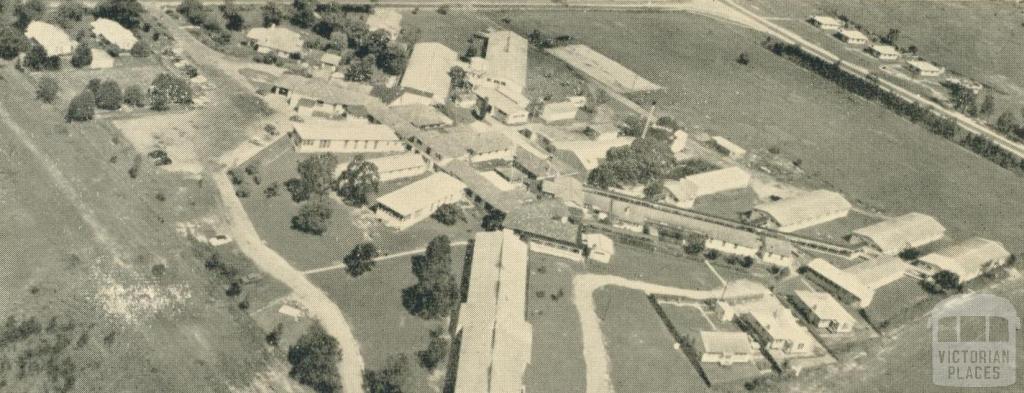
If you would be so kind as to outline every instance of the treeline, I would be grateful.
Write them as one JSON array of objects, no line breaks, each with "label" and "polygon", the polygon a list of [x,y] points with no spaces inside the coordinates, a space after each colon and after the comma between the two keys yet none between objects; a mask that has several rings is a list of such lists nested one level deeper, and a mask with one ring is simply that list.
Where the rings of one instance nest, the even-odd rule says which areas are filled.
[{"label": "treeline", "polygon": [[769,50],[835,83],[846,90],[867,99],[878,102],[887,108],[915,123],[921,125],[930,132],[961,144],[976,153],[1006,168],[1020,172],[1024,170],[1024,160],[1018,159],[1011,153],[987,138],[975,135],[961,128],[955,120],[938,114],[914,102],[909,101],[893,93],[883,89],[876,81],[858,76],[842,69],[841,62],[828,62],[803,50],[799,45],[768,41],[766,45]]}]

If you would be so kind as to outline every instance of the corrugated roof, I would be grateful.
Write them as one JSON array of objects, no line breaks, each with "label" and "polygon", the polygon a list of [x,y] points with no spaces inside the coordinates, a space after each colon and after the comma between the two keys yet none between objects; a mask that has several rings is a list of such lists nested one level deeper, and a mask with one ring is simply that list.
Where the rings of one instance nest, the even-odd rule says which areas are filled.
[{"label": "corrugated roof", "polygon": [[740,167],[729,167],[691,175],[684,179],[696,186],[696,197],[703,196],[731,190],[740,189],[748,187],[752,176]]},{"label": "corrugated roof", "polygon": [[977,237],[973,237],[957,244],[949,246],[920,258],[921,261],[934,265],[941,269],[956,273],[963,278],[975,276],[987,267],[984,265],[992,261],[1005,260],[1011,255],[1000,242]]},{"label": "corrugated roof", "polygon": [[430,127],[442,125],[451,125],[455,122],[432,106],[420,104],[405,105],[393,106],[390,108],[398,115],[404,118],[417,127]]},{"label": "corrugated roof", "polygon": [[870,289],[876,290],[897,280],[903,276],[908,268],[907,264],[897,257],[891,256],[883,256],[859,263],[844,270],[853,275],[862,283]]},{"label": "corrugated roof", "polygon": [[294,129],[303,140],[342,140],[365,141],[398,141],[399,139],[391,128],[382,124],[376,124],[361,120],[343,120],[339,121],[316,118],[311,118],[301,122],[292,122]]},{"label": "corrugated roof", "polygon": [[580,231],[578,225],[562,221],[563,217],[568,217],[569,212],[567,207],[560,201],[552,199],[548,199],[520,206],[508,213],[503,223],[505,228],[558,241],[569,244],[580,245]]},{"label": "corrugated roof", "polygon": [[525,88],[527,81],[528,51],[528,41],[524,38],[511,31],[504,30],[487,33],[487,46],[485,55],[488,65],[487,73],[489,77],[504,81],[518,90]]},{"label": "corrugated roof", "polygon": [[664,188],[677,200],[683,202],[690,202],[697,198],[699,193],[698,186],[693,182],[687,179],[683,179],[679,180],[668,180],[664,181]]},{"label": "corrugated roof", "polygon": [[858,40],[868,40],[868,37],[861,32],[857,30],[851,29],[844,29],[839,31],[840,35],[849,39]]},{"label": "corrugated roof", "polygon": [[474,194],[489,204],[494,208],[506,213],[510,212],[525,203],[533,200],[533,194],[521,189],[516,189],[508,191],[504,191],[500,189],[465,161],[456,160],[447,164],[443,170],[463,182],[466,188],[470,189]]},{"label": "corrugated roof", "polygon": [[375,158],[368,160],[376,165],[378,171],[382,173],[421,167],[426,165],[426,164],[422,156],[414,153],[405,153],[403,154],[393,155]]},{"label": "corrugated roof", "polygon": [[416,212],[427,208],[452,195],[464,193],[465,185],[458,180],[444,173],[435,173],[429,176],[383,196],[377,199],[378,203],[403,216],[408,216]]},{"label": "corrugated roof", "polygon": [[286,28],[275,26],[265,28],[263,27],[252,28],[246,33],[246,38],[256,41],[256,45],[287,53],[296,53],[301,52],[303,45],[303,41],[300,34]]},{"label": "corrugated roof", "polygon": [[274,81],[274,86],[285,88],[291,93],[314,98],[335,105],[356,105],[365,104],[376,99],[363,92],[359,86],[334,80],[329,81],[290,74],[284,74]]},{"label": "corrugated roof", "polygon": [[701,331],[700,334],[702,344],[706,353],[739,354],[748,354],[752,352],[751,338],[745,332],[707,331]]},{"label": "corrugated roof", "polygon": [[601,140],[567,141],[560,141],[554,142],[554,146],[558,149],[568,151],[575,155],[579,159],[586,170],[591,170],[597,167],[601,161],[605,158],[608,151],[615,147],[625,146],[630,144],[634,141],[634,137],[618,137],[613,139]]},{"label": "corrugated roof", "polygon": [[580,206],[584,206],[584,194],[582,182],[570,176],[560,176],[553,179],[545,180],[541,183],[541,188],[542,192],[550,194],[556,198],[565,202]]},{"label": "corrugated roof", "polygon": [[77,45],[77,42],[73,41],[61,28],[48,23],[37,21],[32,21],[27,27],[25,31],[25,36],[33,40],[43,47],[48,56],[57,56],[70,54]]},{"label": "corrugated roof", "polygon": [[113,44],[123,51],[131,50],[138,40],[131,31],[125,28],[117,22],[109,19],[99,18],[91,23],[93,33]]},{"label": "corrugated roof", "polygon": [[814,312],[820,319],[831,320],[850,325],[854,325],[856,321],[838,301],[829,294],[824,292],[815,292],[803,290],[795,290],[794,295],[798,298]]},{"label": "corrugated roof", "polygon": [[815,259],[807,264],[807,268],[827,279],[858,298],[864,307],[869,304],[875,292],[863,283],[853,274],[835,267],[830,263],[822,259]]},{"label": "corrugated roof", "polygon": [[755,206],[754,210],[760,211],[770,216],[782,227],[793,225],[814,220],[821,217],[844,211],[848,212],[853,206],[840,194],[826,190],[815,190],[784,199]]},{"label": "corrugated roof", "polygon": [[436,102],[444,102],[448,98],[451,82],[448,72],[458,64],[458,54],[442,44],[435,42],[422,42],[415,44],[406,69],[401,81],[401,86],[425,93]]},{"label": "corrugated roof", "polygon": [[446,157],[456,158],[466,156],[467,154],[478,155],[514,149],[514,143],[499,132],[493,131],[480,132],[470,131],[438,131],[421,133],[417,136],[424,145]]},{"label": "corrugated roof", "polygon": [[924,242],[937,236],[941,237],[946,229],[936,220],[930,216],[919,213],[909,213],[904,215],[858,229],[853,231],[854,234],[870,240],[885,254],[894,254],[907,248],[919,245]]}]

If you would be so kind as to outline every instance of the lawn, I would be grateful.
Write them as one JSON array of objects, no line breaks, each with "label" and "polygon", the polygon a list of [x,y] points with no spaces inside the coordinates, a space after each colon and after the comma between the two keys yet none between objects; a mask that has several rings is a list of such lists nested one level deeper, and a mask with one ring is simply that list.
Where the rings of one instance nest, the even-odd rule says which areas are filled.
[{"label": "lawn", "polygon": [[[751,150],[780,146],[784,156],[802,159],[802,167],[808,174],[803,186],[831,188],[845,194],[851,202],[882,207],[890,216],[916,210],[936,217],[948,227],[950,235],[957,238],[979,235],[1003,241],[1016,252],[1024,249],[1019,240],[1024,230],[1024,184],[1019,177],[899,117],[880,106],[848,94],[827,81],[761,48],[762,34],[700,16],[683,13],[639,13],[555,11],[533,12],[504,12],[499,14],[510,19],[512,28],[522,34],[537,29],[553,35],[568,34],[630,68],[666,89],[661,92],[636,98],[643,103],[656,98],[660,111],[673,115],[691,130],[704,130],[723,135]],[[747,67],[734,62],[738,54],[747,53],[752,62]]]},{"label": "lawn", "polygon": [[595,303],[610,361],[610,378],[616,391],[625,392],[661,392],[678,391],[684,387],[686,391],[709,391],[682,351],[673,348],[675,341],[643,293],[619,287],[605,287],[594,292]]},{"label": "lawn", "polygon": [[727,322],[720,322],[717,320],[712,320],[715,324],[713,325],[704,317],[700,311],[691,306],[682,306],[667,302],[660,303],[662,309],[677,331],[681,336],[689,336],[695,340],[700,341],[700,331],[711,331],[726,327],[732,325]]},{"label": "lawn", "polygon": [[[580,270],[578,264],[542,254],[532,253],[529,260],[530,266],[530,274],[527,295],[527,318],[533,329],[532,357],[524,375],[527,392],[583,392],[585,387],[585,368],[580,325],[575,307],[572,301],[572,276]],[[564,297],[557,297],[558,292],[563,291]]]},{"label": "lawn", "polygon": [[920,281],[909,277],[904,277],[892,283],[877,290],[871,304],[864,311],[871,323],[881,330],[889,330],[898,328],[905,323],[918,317],[931,308],[941,297],[929,295],[920,285]]},{"label": "lawn", "polygon": [[[440,327],[447,329],[447,325],[440,321],[428,321],[412,315],[402,306],[401,295],[403,289],[415,284],[416,279],[411,270],[411,256],[378,262],[374,270],[354,279],[341,269],[310,275],[311,280],[325,291],[330,299],[336,303],[345,315],[360,346],[367,370],[383,367],[388,356],[405,353],[415,360],[415,352],[426,348],[431,330]],[[461,276],[466,247],[452,247],[452,272],[457,279]],[[415,385],[421,387],[421,392],[431,392],[426,380],[430,375],[416,364],[414,371]]]},{"label": "lawn", "polygon": [[[293,202],[283,185],[288,179],[297,177],[296,165],[304,156],[297,154],[286,143],[281,146],[276,145],[260,154],[251,161],[260,163],[260,185],[253,184],[251,178],[247,178],[245,187],[251,195],[241,200],[261,236],[267,244],[300,270],[307,270],[329,266],[337,263],[358,243],[372,241],[382,253],[395,253],[424,247],[435,236],[446,234],[454,241],[467,240],[479,228],[478,221],[473,215],[449,228],[429,218],[403,231],[395,231],[375,223],[372,212],[365,208],[357,209],[345,205],[335,198],[327,200],[332,207],[333,213],[328,230],[322,236],[306,234],[290,228],[291,219],[298,211],[301,205]],[[264,197],[264,189],[271,183],[279,184],[279,195],[270,198]],[[381,192],[396,188],[395,184],[384,183]],[[403,183],[409,180],[396,180]],[[351,159],[343,157],[340,161]]]},{"label": "lawn", "polygon": [[710,289],[720,286],[720,282],[701,260],[685,257],[680,257],[647,251],[639,248],[622,245],[616,245],[614,256],[609,264],[593,263],[588,264],[588,272],[602,274],[612,274],[634,280],[689,289]]}]

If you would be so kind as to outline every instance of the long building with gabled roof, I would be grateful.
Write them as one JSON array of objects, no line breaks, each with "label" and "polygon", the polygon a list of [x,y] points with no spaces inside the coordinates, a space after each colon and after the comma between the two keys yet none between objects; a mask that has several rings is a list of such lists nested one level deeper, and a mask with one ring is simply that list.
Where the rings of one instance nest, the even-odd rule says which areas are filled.
[{"label": "long building with gabled roof", "polygon": [[895,255],[908,248],[915,248],[923,246],[943,238],[945,233],[945,227],[932,217],[921,213],[909,213],[904,215],[861,228],[853,231],[851,238],[852,242],[863,246],[864,250],[870,254],[880,253],[887,255]]},{"label": "long building with gabled roof", "polygon": [[777,201],[756,205],[749,215],[749,220],[753,223],[783,232],[791,232],[839,219],[847,216],[852,206],[841,194],[827,190],[815,190]]}]

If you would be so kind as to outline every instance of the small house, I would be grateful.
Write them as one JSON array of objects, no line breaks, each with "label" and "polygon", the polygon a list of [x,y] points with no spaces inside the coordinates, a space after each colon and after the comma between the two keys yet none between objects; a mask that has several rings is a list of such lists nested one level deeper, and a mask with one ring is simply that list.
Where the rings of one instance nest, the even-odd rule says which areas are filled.
[{"label": "small house", "polygon": [[858,30],[850,29],[843,29],[836,33],[837,38],[846,43],[852,45],[861,45],[865,44],[869,42],[869,38],[864,34]]}]

